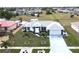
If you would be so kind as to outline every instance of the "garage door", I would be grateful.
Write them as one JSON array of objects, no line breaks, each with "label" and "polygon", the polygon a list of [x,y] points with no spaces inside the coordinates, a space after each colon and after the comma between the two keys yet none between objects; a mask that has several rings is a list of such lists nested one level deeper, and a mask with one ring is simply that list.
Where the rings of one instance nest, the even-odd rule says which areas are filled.
[{"label": "garage door", "polygon": [[50,32],[49,30],[49,35],[56,36],[57,35],[61,35],[61,29],[60,31],[58,30],[51,30]]}]

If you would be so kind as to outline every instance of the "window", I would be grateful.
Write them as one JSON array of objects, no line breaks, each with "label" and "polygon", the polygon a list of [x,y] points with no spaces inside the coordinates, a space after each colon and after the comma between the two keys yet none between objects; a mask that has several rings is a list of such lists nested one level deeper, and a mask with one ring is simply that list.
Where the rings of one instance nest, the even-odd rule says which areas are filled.
[{"label": "window", "polygon": [[5,30],[7,30],[7,27],[5,27]]},{"label": "window", "polygon": [[27,27],[27,31],[30,31],[30,27]]},{"label": "window", "polygon": [[46,27],[41,27],[41,31],[46,31]]}]

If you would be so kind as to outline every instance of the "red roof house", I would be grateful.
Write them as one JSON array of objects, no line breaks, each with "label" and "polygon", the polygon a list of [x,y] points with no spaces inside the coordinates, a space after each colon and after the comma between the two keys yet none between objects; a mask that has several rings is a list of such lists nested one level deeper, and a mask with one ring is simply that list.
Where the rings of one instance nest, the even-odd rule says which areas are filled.
[{"label": "red roof house", "polygon": [[10,31],[16,28],[17,27],[17,23],[14,21],[0,21],[0,32],[5,32]]}]

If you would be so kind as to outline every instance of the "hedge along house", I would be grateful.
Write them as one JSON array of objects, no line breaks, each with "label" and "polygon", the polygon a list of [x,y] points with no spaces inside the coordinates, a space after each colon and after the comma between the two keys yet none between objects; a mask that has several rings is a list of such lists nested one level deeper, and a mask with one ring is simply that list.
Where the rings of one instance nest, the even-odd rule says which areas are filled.
[{"label": "hedge along house", "polygon": [[42,32],[47,32],[49,36],[50,35],[63,35],[64,27],[63,29],[63,25],[62,27],[58,22],[50,21],[40,21],[36,19],[32,19],[31,21],[26,23],[23,27],[24,31],[28,31],[26,32],[30,31],[28,32],[34,32],[32,33],[38,34]]}]

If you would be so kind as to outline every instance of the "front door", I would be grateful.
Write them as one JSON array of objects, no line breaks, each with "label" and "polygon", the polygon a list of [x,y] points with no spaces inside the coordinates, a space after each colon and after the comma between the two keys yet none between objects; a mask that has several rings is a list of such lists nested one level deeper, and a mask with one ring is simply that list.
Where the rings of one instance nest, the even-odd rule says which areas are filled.
[{"label": "front door", "polygon": [[40,32],[40,28],[35,28],[35,33],[39,33]]}]

